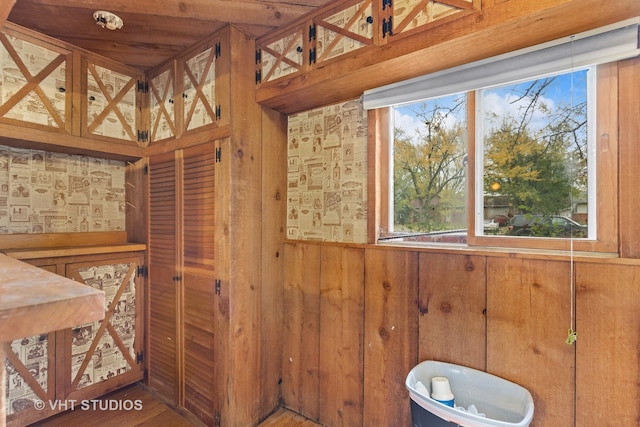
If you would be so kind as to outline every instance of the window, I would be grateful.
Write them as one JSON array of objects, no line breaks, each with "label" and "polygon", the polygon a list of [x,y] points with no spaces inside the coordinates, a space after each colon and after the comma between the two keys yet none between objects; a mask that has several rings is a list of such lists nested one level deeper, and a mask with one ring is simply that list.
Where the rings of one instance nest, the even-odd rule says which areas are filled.
[{"label": "window", "polygon": [[[595,239],[595,226],[589,231],[588,223],[595,224],[595,203],[589,203],[589,194],[595,194],[595,156],[593,116],[595,96],[595,69],[592,67],[490,88],[478,90],[477,128],[476,145],[484,148],[478,150],[476,184],[476,235],[487,235]],[[484,230],[483,221],[505,216],[511,219],[500,224],[497,230]]]},{"label": "window", "polygon": [[637,56],[640,50],[637,44],[638,24],[634,21],[595,30],[509,54],[472,63],[365,92],[363,106],[369,110],[370,123],[376,122],[373,137],[380,153],[379,164],[389,166],[375,168],[379,206],[389,206],[380,210],[374,222],[378,240],[427,241],[466,243],[471,245],[588,250],[615,252],[617,248],[617,183],[617,112],[615,108],[618,90],[616,61]]},{"label": "window", "polygon": [[413,234],[413,238],[424,237],[430,234],[443,234],[447,232],[466,232],[467,215],[466,208],[467,183],[466,176],[467,151],[466,94],[458,94],[394,108],[393,126],[392,203],[392,225],[389,230],[389,236],[395,236]]}]

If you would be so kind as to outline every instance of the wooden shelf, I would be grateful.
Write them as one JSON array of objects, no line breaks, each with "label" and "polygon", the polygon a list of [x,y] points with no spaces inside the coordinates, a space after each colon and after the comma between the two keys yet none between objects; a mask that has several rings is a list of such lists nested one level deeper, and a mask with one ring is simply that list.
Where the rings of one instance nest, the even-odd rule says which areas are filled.
[{"label": "wooden shelf", "polygon": [[5,249],[3,252],[12,258],[20,260],[26,260],[43,258],[60,257],[85,255],[104,254],[109,253],[109,254],[133,252],[146,250],[146,244],[130,243],[132,244],[120,244],[93,246],[76,246],[48,248]]}]

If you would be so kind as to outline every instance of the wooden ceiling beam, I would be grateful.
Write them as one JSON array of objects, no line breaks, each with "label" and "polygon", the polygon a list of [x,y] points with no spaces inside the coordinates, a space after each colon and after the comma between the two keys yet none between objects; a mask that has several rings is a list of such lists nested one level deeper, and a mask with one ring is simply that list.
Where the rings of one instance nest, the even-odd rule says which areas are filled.
[{"label": "wooden ceiling beam", "polygon": [[[292,2],[244,0],[165,0],[161,2],[154,0],[141,0],[137,1],[125,0],[111,0],[105,8],[105,0],[35,0],[34,3],[49,6],[90,9],[95,10],[107,10],[116,14],[122,13],[206,20],[213,20],[232,23],[258,25],[279,26],[289,22],[314,9],[314,1],[310,1],[303,5]],[[316,0],[318,4],[322,4],[322,0]]]}]

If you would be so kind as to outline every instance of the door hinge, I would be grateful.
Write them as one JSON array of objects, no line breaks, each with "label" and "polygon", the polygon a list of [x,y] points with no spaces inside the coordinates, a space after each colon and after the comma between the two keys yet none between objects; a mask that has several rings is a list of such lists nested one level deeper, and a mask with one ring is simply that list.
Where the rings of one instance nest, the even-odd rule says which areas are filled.
[{"label": "door hinge", "polygon": [[216,147],[215,152],[215,161],[216,163],[221,162],[221,147]]},{"label": "door hinge", "polygon": [[221,46],[220,42],[217,42],[215,45],[214,51],[215,53],[215,58],[217,59],[221,54]]},{"label": "door hinge", "polygon": [[143,362],[144,358],[144,353],[142,352],[138,352],[140,353],[136,353],[136,363],[139,364]]},{"label": "door hinge", "polygon": [[142,276],[143,277],[147,277],[148,275],[148,269],[146,265],[141,265],[137,267],[137,275],[138,277]]},{"label": "door hinge", "polygon": [[382,26],[383,38],[387,36],[387,35],[392,36],[393,34],[393,30],[392,17],[390,16],[388,20],[384,19],[383,18]]},{"label": "door hinge", "polygon": [[255,78],[256,84],[260,84],[262,80],[262,74],[260,70],[257,70],[255,74]]},{"label": "door hinge", "polygon": [[146,142],[148,141],[149,133],[146,129],[145,131],[138,130],[137,132],[138,142]]},{"label": "door hinge", "polygon": [[142,81],[138,80],[137,83],[137,90],[140,92],[144,93],[148,93],[149,92],[149,88],[148,81]]},{"label": "door hinge", "polygon": [[256,49],[255,58],[255,62],[256,64],[260,64],[261,62],[261,51],[260,49]]},{"label": "door hinge", "polygon": [[216,120],[220,120],[221,114],[221,109],[220,105],[217,105],[215,108],[215,112]]},{"label": "door hinge", "polygon": [[149,173],[149,165],[147,164],[145,164],[143,168],[143,171],[144,175],[148,175]]},{"label": "door hinge", "polygon": [[309,50],[309,64],[315,64],[316,62],[316,48],[314,48]]},{"label": "door hinge", "polygon": [[215,293],[216,295],[220,295],[221,289],[221,281],[218,279],[216,279],[215,282]]},{"label": "door hinge", "polygon": [[385,10],[387,6],[390,8],[392,7],[392,0],[382,0],[382,10]]},{"label": "door hinge", "polygon": [[316,25],[314,24],[310,26],[309,27],[309,32],[308,37],[309,35],[309,41],[316,39]]},{"label": "door hinge", "polygon": [[214,423],[215,427],[220,427],[221,423],[221,416],[219,411],[216,411],[214,418]]}]

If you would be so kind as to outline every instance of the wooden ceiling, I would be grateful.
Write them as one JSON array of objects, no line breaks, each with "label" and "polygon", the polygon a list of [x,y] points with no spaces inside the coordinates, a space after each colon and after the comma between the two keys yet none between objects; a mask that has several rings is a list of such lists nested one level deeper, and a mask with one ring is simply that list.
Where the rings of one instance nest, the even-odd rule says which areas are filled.
[{"label": "wooden ceiling", "polygon": [[[144,71],[148,70],[160,64],[229,23],[233,24],[249,35],[258,37],[287,24],[325,4],[330,0],[158,0],[0,0],[5,4],[0,7],[0,24],[8,13],[7,21],[14,23]],[[96,25],[92,14],[98,10],[106,10],[121,17],[125,25],[119,30],[109,30]]]}]

